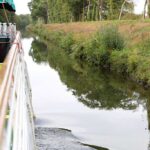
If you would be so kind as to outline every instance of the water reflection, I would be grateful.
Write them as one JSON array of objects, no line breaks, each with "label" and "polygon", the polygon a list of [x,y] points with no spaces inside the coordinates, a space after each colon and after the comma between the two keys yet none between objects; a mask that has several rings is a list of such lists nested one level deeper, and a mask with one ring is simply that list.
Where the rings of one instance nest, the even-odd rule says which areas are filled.
[{"label": "water reflection", "polygon": [[148,91],[147,92],[142,89],[135,84],[128,80],[119,78],[119,77],[112,74],[111,76],[109,72],[103,72],[103,73],[96,68],[92,68],[82,64],[72,59],[65,55],[65,53],[61,50],[49,44],[48,48],[44,43],[43,43],[38,40],[34,40],[32,44],[32,47],[30,51],[30,54],[35,62],[39,63],[48,61],[50,66],[56,70],[57,70],[59,74],[62,81],[63,82],[67,85],[68,89],[72,91],[73,95],[75,95],[78,99],[81,102],[85,105],[91,108],[108,109],[122,108],[128,110],[133,110],[142,105],[146,108],[146,100],[149,98],[144,96],[149,96]]},{"label": "water reflection", "polygon": [[[95,68],[89,67],[81,63],[76,61],[65,55],[65,53],[61,49],[50,44],[52,43],[45,44],[37,39],[32,42],[32,46],[29,53],[33,60],[37,63],[48,62],[51,68],[54,68],[59,74],[61,80],[78,100],[78,101],[82,103],[89,108],[93,109],[110,110],[118,109],[131,110],[135,111],[142,106],[148,113],[148,121],[150,118],[150,92],[145,90],[134,83],[130,81],[117,76],[108,72],[96,71],[99,69]],[[150,124],[149,127],[150,129]],[[128,148],[129,150],[129,145]]]},{"label": "water reflection", "polygon": [[35,39],[32,43],[31,48],[29,52],[29,55],[32,56],[33,61],[37,63],[46,62],[47,62],[48,58],[47,55],[48,57],[48,51],[47,47],[44,43],[39,41]]}]

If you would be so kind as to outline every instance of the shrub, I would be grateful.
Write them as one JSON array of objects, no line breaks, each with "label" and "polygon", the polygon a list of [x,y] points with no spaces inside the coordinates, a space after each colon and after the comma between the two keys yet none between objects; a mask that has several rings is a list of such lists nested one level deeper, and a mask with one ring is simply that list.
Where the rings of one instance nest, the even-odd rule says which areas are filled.
[{"label": "shrub", "polygon": [[136,72],[138,66],[140,62],[140,56],[138,54],[137,50],[135,49],[130,52],[128,52],[128,72],[132,75],[134,75]]},{"label": "shrub", "polygon": [[107,50],[119,50],[119,51],[123,49],[125,45],[124,39],[122,35],[119,32],[117,27],[113,25],[109,25],[105,27],[101,27],[103,28],[98,32],[97,36],[97,40],[99,40],[101,45],[102,43],[103,45],[103,47]]},{"label": "shrub", "polygon": [[144,39],[140,44],[139,42],[138,48],[138,52],[141,56],[148,57],[150,56],[150,38],[146,39]]},{"label": "shrub", "polygon": [[[69,34],[62,36],[60,42],[60,47],[63,48],[69,55],[72,51],[72,47],[74,43],[73,35],[70,33]],[[59,42],[59,41],[58,40],[58,42]]]},{"label": "shrub", "polygon": [[128,64],[127,66],[128,62],[128,51],[126,50],[124,50],[120,52],[118,51],[113,51],[111,55],[110,62],[111,60],[111,68],[113,71],[117,71],[118,73],[127,74],[128,72]]},{"label": "shrub", "polygon": [[85,45],[83,41],[79,41],[81,42],[78,42],[72,46],[72,52],[71,57],[75,59],[79,59],[83,61],[85,61],[87,59],[87,55],[85,51]]}]

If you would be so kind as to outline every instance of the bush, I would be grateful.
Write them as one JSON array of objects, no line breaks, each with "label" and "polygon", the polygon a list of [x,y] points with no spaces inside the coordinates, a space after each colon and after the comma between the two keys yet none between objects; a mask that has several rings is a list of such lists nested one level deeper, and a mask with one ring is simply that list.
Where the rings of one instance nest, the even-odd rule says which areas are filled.
[{"label": "bush", "polygon": [[148,57],[150,56],[150,38],[146,39],[145,39],[137,46],[139,47],[138,52],[141,56]]},{"label": "bush", "polygon": [[122,20],[140,20],[143,16],[141,14],[139,15],[131,13],[127,13],[122,16]]},{"label": "bush", "polygon": [[81,42],[82,41],[78,42],[72,46],[72,52],[71,57],[75,59],[79,59],[83,61],[85,61],[87,59],[87,55],[85,51],[85,45],[83,41]]},{"label": "bush", "polygon": [[138,54],[137,50],[135,49],[134,51],[134,49],[130,52],[128,52],[128,71],[131,75],[135,75],[136,72],[140,62],[141,58]]},{"label": "bush", "polygon": [[[60,47],[64,49],[68,54],[72,53],[72,47],[74,43],[73,35],[72,34],[68,34],[63,36],[62,35],[60,42]],[[59,42],[59,41],[58,40],[58,42]]]},{"label": "bush", "polygon": [[110,52],[105,49],[102,44],[99,44],[102,42],[97,42],[97,40],[93,39],[88,43],[90,44],[86,46],[87,60],[88,62],[96,66],[100,66],[104,68],[108,67],[109,66],[109,62]]},{"label": "bush", "polygon": [[128,51],[126,50],[124,50],[120,52],[118,51],[114,51],[112,52],[110,60],[111,60],[111,68],[113,71],[117,71],[118,73],[127,74],[128,72],[128,64],[127,66],[128,62]]},{"label": "bush", "polygon": [[119,51],[123,49],[125,45],[124,39],[122,35],[119,32],[117,27],[113,25],[109,25],[105,27],[101,27],[103,28],[98,32],[97,37],[97,38],[106,50],[119,50]]}]

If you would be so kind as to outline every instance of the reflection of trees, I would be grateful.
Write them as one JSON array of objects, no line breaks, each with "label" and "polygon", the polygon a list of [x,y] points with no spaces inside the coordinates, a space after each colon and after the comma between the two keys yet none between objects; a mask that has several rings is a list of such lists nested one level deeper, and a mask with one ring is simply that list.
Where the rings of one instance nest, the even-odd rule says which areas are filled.
[{"label": "reflection of trees", "polygon": [[[76,61],[71,59],[71,57],[66,56],[64,52],[58,48],[49,44],[48,49],[47,51],[47,47],[44,44],[36,40],[32,43],[32,50],[31,48],[30,54],[33,58],[34,61],[39,63],[42,61],[46,61],[47,59],[51,67],[58,71],[59,74],[61,79],[67,86],[78,99],[81,102],[87,106],[91,108],[110,109],[116,108],[131,109],[135,109],[141,104],[145,105],[145,100],[141,97],[145,97],[145,91],[139,88],[139,87],[132,83],[128,81],[124,81],[123,79],[118,79],[113,75],[107,75],[110,73],[104,73],[100,72],[93,68],[91,68],[76,62]],[[140,92],[142,96],[140,96],[139,92]]]},{"label": "reflection of trees", "polygon": [[150,129],[150,100],[148,100],[147,103],[147,108],[148,120],[149,124],[148,125],[149,131]]},{"label": "reflection of trees", "polygon": [[32,56],[34,62],[39,63],[43,62],[47,62],[47,58],[48,54],[47,46],[43,43],[38,40],[34,39],[34,41],[32,43],[31,50],[30,48],[29,55]]},{"label": "reflection of trees", "polygon": [[[103,73],[96,70],[98,69],[91,68],[84,65],[82,65],[67,57],[62,51],[57,49],[53,47],[49,52],[48,60],[51,67],[58,71],[59,74],[61,79],[67,86],[78,99],[81,102],[85,105],[91,108],[107,109],[122,108],[128,110],[133,110],[137,108],[141,103],[147,111],[148,115],[148,126],[150,131],[150,92],[145,90],[134,83],[130,81],[116,77],[113,75],[108,75],[108,73]],[[150,150],[150,144],[148,149]]]},{"label": "reflection of trees", "polygon": [[[116,80],[114,78],[109,76],[106,74],[97,71],[88,67],[82,66],[72,60],[67,60],[69,59],[65,54],[61,54],[55,51],[52,51],[50,56],[49,54],[49,64],[55,69],[59,72],[61,80],[62,80],[78,99],[81,102],[87,106],[91,108],[103,108],[108,109],[119,108],[130,109],[134,109],[142,102],[139,94],[136,93],[131,89],[130,91],[128,83],[126,84],[119,80],[120,79]],[[57,54],[57,59],[55,56],[55,59],[53,53]]]}]

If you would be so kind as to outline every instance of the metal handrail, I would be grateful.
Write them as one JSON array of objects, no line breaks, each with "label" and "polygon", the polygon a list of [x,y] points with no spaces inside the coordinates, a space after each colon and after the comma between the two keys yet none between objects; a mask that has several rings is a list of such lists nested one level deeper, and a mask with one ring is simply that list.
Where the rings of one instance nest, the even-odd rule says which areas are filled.
[{"label": "metal handrail", "polygon": [[[10,91],[12,78],[13,76],[13,71],[16,58],[17,54],[17,52],[19,49],[18,45],[12,45],[12,47],[11,48],[8,56],[4,63],[5,64],[7,64],[5,73],[3,81],[1,86],[0,93],[0,139],[2,136],[2,132],[3,130],[5,117],[8,103],[8,99]],[[16,44],[17,42],[18,44],[19,36],[18,34],[15,40]]]},{"label": "metal handrail", "polygon": [[[34,130],[33,115],[32,105],[31,103],[32,95],[29,80],[27,68],[25,62],[23,58],[23,53],[21,43],[21,37],[19,32],[18,32],[15,40],[3,65],[4,65],[4,77],[0,86],[0,149],[9,150],[11,149],[16,150],[34,150],[35,148]],[[7,115],[7,120],[6,118]]]}]

